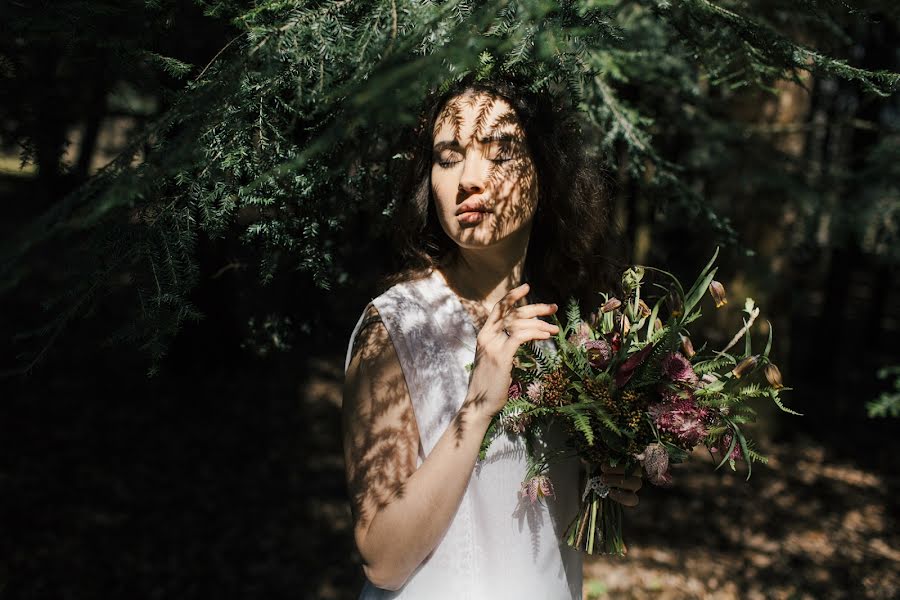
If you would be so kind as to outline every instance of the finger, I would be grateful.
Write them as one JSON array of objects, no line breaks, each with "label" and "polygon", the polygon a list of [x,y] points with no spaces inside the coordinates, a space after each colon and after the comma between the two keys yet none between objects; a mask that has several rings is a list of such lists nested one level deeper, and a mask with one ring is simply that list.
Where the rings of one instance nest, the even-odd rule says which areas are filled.
[{"label": "finger", "polygon": [[498,331],[502,328],[501,321],[509,309],[522,298],[526,296],[530,288],[528,282],[512,289],[494,305],[485,324],[491,326]]},{"label": "finger", "polygon": [[629,492],[616,489],[611,489],[608,495],[609,498],[624,505],[624,506],[633,507],[638,504],[638,497],[633,492]]},{"label": "finger", "polygon": [[635,492],[641,489],[642,483],[641,478],[606,474],[601,475],[601,481],[608,486],[620,488],[628,491]]},{"label": "finger", "polygon": [[[550,332],[541,330],[537,328],[521,328],[510,331],[510,336],[506,338],[507,350],[513,355],[517,348],[528,341],[548,339],[553,336]],[[506,337],[504,333],[500,333],[500,335]]]},{"label": "finger", "polygon": [[559,332],[559,328],[557,325],[533,318],[529,319],[503,320],[506,324],[506,329],[511,332],[516,329],[526,329],[532,327],[555,334]]},{"label": "finger", "polygon": [[509,312],[508,317],[522,318],[525,319],[540,316],[548,316],[558,311],[558,305],[554,304],[536,303],[514,308]]}]

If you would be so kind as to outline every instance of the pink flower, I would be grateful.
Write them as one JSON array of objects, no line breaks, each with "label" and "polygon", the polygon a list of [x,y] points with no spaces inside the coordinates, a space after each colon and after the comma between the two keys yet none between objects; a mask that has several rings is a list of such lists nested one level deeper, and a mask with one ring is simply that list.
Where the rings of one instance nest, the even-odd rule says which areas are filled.
[{"label": "pink flower", "polygon": [[578,330],[569,335],[567,339],[568,342],[574,345],[581,345],[590,340],[591,329],[587,322],[581,322],[579,325]]},{"label": "pink flower", "polygon": [[522,391],[522,387],[521,383],[517,381],[513,381],[508,389],[508,398],[511,399],[520,398]]},{"label": "pink flower", "polygon": [[605,340],[588,340],[584,345],[587,350],[588,359],[592,367],[599,369],[604,369],[611,362],[613,355],[613,350],[611,345]]},{"label": "pink flower", "polygon": [[655,485],[662,486],[666,486],[670,485],[672,480],[669,471],[669,455],[663,446],[658,443],[651,443],[639,454],[634,455],[637,460],[641,461],[642,466],[648,477],[648,480]]},{"label": "pink flower", "polygon": [[527,395],[529,399],[533,402],[539,402],[541,398],[543,388],[542,384],[538,379],[528,385],[527,390]]},{"label": "pink flower", "polygon": [[664,356],[661,362],[662,373],[671,380],[677,382],[681,382],[695,384],[698,382],[698,377],[694,372],[688,359],[678,351]]},{"label": "pink flower", "polygon": [[[730,430],[724,433],[717,445],[708,448],[711,453],[726,452],[732,443],[733,436],[733,432]],[[736,460],[744,460],[743,454],[741,448],[740,443],[736,442],[731,454],[729,458]]]},{"label": "pink flower", "polygon": [[701,441],[707,434],[706,422],[709,412],[707,408],[697,406],[692,397],[685,398],[677,397],[670,401],[652,405],[648,408],[648,412],[659,429],[674,434],[680,442],[692,447]]},{"label": "pink flower", "polygon": [[542,475],[537,475],[522,483],[520,493],[522,497],[529,497],[532,504],[536,502],[538,498],[550,497],[554,496],[554,492],[552,484],[548,476]]}]

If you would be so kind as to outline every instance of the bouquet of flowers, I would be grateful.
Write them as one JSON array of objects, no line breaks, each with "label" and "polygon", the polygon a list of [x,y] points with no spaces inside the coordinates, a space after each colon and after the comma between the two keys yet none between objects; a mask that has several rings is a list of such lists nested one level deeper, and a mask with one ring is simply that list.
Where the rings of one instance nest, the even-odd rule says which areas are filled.
[{"label": "bouquet of flowers", "polygon": [[[687,327],[701,315],[699,304],[708,291],[717,308],[727,303],[723,285],[715,280],[717,251],[687,291],[671,273],[646,266],[629,268],[622,277],[623,299],[601,294],[604,303],[585,320],[575,299],[568,300],[565,327],[553,316],[561,331],[555,336],[556,351],[545,351],[533,342],[518,348],[507,404],[494,418],[483,440],[481,459],[495,436],[506,433],[526,436],[526,449],[534,446],[528,441],[552,420],[561,420],[568,433],[568,447],[538,456],[529,450],[529,467],[521,492],[533,501],[554,494],[547,472],[550,461],[575,454],[588,464],[588,477],[578,514],[565,533],[566,543],[587,552],[622,555],[627,551],[622,532],[622,505],[606,498],[609,490],[600,480],[601,464],[623,465],[629,474],[642,467],[651,483],[662,486],[672,484],[668,465],[685,461],[697,445],[703,444],[718,462],[716,470],[727,462],[734,471],[736,461],[746,461],[749,479],[753,461],[767,462],[742,431],[742,426],[755,420],[755,411],[745,403],[749,398],[770,397],[782,411],[798,414],[783,405],[778,395],[785,390],[778,367],[768,359],[772,341],[772,324],[764,351],[753,354],[750,331],[760,311],[751,298],[746,300],[744,325],[722,351],[704,352],[706,344],[695,350]],[[669,283],[648,285],[644,279],[650,271]],[[729,351],[740,344],[742,352]]]}]

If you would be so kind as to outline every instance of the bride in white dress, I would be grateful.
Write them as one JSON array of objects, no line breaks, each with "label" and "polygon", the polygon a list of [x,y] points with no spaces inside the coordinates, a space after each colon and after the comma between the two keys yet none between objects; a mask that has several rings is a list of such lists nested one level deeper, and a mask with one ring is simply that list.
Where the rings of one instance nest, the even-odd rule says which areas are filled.
[{"label": "bride in white dress", "polygon": [[[542,319],[558,311],[557,303],[535,301],[539,294],[560,304],[571,294],[592,302],[589,293],[613,284],[609,278],[616,265],[604,263],[597,253],[616,242],[605,196],[581,157],[577,131],[560,120],[560,106],[513,83],[463,81],[442,96],[433,95],[423,115],[419,146],[413,156],[410,190],[397,227],[409,269],[396,276],[388,289],[368,303],[352,331],[346,356],[343,419],[345,458],[355,537],[367,581],[359,598],[472,599],[521,598],[581,600],[582,594],[581,554],[561,542],[562,533],[575,515],[579,498],[579,463],[574,459],[554,464],[548,476],[553,485],[535,502],[520,490],[526,465],[522,438],[509,433],[496,436],[483,461],[477,461],[480,443],[491,419],[506,403],[514,354],[522,343],[551,344],[558,327]],[[636,506],[641,480],[611,468],[604,476],[612,491],[609,496],[627,506]],[[557,445],[560,433],[550,430],[541,442],[545,447]]]}]

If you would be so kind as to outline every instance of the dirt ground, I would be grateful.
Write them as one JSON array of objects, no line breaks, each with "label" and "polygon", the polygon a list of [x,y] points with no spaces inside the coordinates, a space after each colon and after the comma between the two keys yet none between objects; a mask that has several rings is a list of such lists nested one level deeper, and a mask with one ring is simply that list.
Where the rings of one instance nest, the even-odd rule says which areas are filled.
[{"label": "dirt ground", "polygon": [[[266,598],[354,599],[363,579],[351,536],[340,443],[340,390],[343,373],[340,359],[318,360],[291,381],[290,371],[277,372],[267,379],[224,373],[196,382],[190,396],[181,391],[187,380],[150,385],[136,377],[119,384],[73,375],[30,383],[4,396],[0,418],[0,597],[5,599],[90,598]],[[626,510],[626,558],[590,557],[585,562],[585,598],[662,599],[774,599],[893,598],[900,596],[900,533],[897,528],[897,442],[857,437],[858,451],[838,451],[824,440],[793,435],[783,442],[758,444],[771,459],[769,466],[757,465],[749,482],[726,467],[715,473],[709,456],[699,452],[693,462],[675,467],[675,485],[667,490],[644,485],[638,507]]]}]

